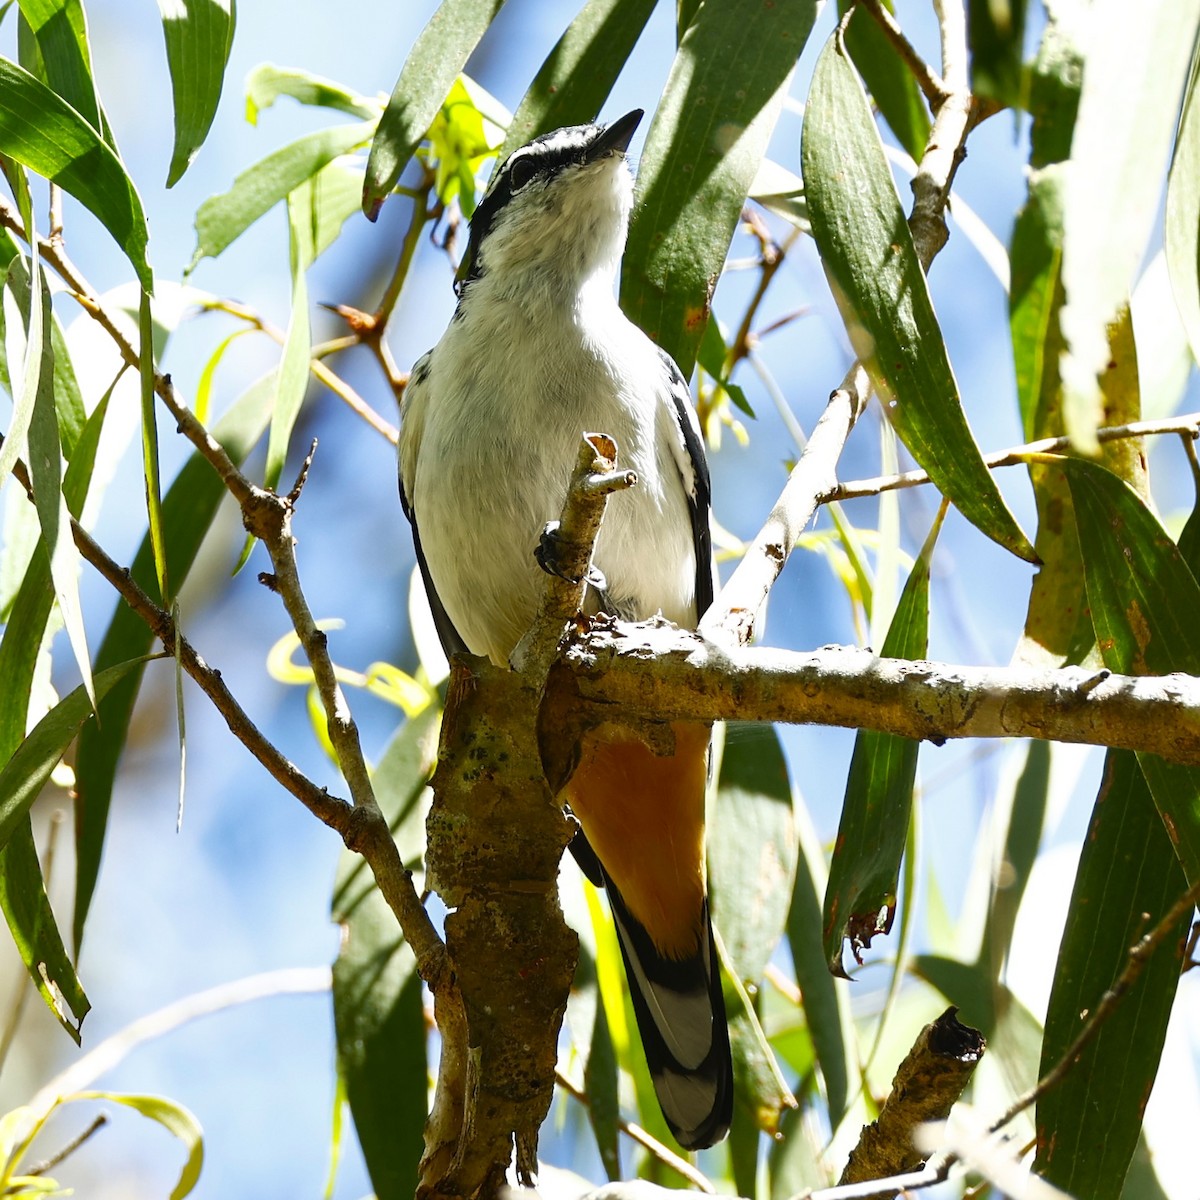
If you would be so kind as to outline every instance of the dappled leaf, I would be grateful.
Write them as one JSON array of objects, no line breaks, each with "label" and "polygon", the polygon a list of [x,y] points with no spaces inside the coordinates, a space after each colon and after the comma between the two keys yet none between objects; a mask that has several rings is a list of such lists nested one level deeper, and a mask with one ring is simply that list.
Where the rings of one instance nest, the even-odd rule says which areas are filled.
[{"label": "dappled leaf", "polygon": [[731,962],[745,985],[757,985],[785,927],[796,869],[797,846],[792,797],[786,761],[774,725],[736,725],[727,730],[708,845],[709,874],[713,912]]},{"label": "dappled leaf", "polygon": [[[901,145],[915,161],[919,162],[923,156],[930,129],[930,118],[919,87],[909,68],[878,24],[863,7],[859,6],[845,30],[846,47],[880,112]],[[850,5],[850,0],[838,0],[839,14],[844,15]],[[894,7],[890,0],[880,0],[890,10]]]},{"label": "dappled leaf", "polygon": [[[1128,751],[1109,751],[1104,778],[1084,841],[1048,1006],[1039,1072],[1043,1076],[1057,1064],[1128,961],[1128,951],[1186,889],[1184,877],[1134,756]],[[1149,960],[1143,972],[1062,1081],[1038,1101],[1036,1113],[1038,1146],[1035,1169],[1052,1183],[1088,1200],[1116,1200],[1121,1194],[1125,1173],[1138,1140],[1145,1105],[1154,1081],[1179,980],[1182,947],[1190,920],[1184,913],[1175,931]]]},{"label": "dappled leaf", "polygon": [[622,271],[621,300],[624,311],[676,360],[685,377],[690,376],[709,315],[711,299],[744,203],[767,146],[792,71],[814,23],[818,6],[814,0],[781,0],[768,6],[757,0],[728,0],[721,4],[703,4],[687,28],[647,136],[639,165],[635,204]]},{"label": "dappled leaf", "polygon": [[[812,230],[827,271],[834,283],[856,351],[868,365],[886,403],[888,415],[904,443],[937,486],[975,526],[1020,557],[1033,560],[1035,554],[1003,500],[968,427],[930,294],[864,92],[835,35],[823,50],[814,73],[802,136],[803,171]],[[852,171],[856,186],[845,186]]]},{"label": "dappled leaf", "polygon": [[363,195],[363,210],[372,220],[434,121],[459,72],[502,6],[505,0],[444,0],[414,43],[391,94],[371,146]]},{"label": "dappled leaf", "polygon": [[507,136],[499,156],[501,160],[535,136],[563,126],[587,123],[597,119],[619,73],[624,67],[654,7],[656,0],[588,0],[568,27],[538,71],[509,123]]},{"label": "dappled leaf", "polygon": [[1088,56],[1074,133],[1064,207],[1063,282],[1067,300],[1060,313],[1065,352],[1062,360],[1065,429],[1077,446],[1091,453],[1097,447],[1095,432],[1102,422],[1102,397],[1098,378],[1109,360],[1107,330],[1129,298],[1135,276],[1159,210],[1162,172],[1165,168],[1200,17],[1200,0],[1187,0],[1135,9],[1117,0],[1105,0],[1088,13]]},{"label": "dappled leaf", "polygon": [[[832,973],[843,976],[842,943],[848,937],[855,959],[861,963],[860,949],[870,946],[873,936],[890,931],[895,909],[900,866],[908,832],[919,743],[902,737],[865,729],[857,733],[824,902],[821,928],[827,966]],[[926,655],[928,636],[929,564],[942,518],[940,514],[905,585],[880,653],[883,658],[920,659]]]},{"label": "dappled leaf", "polygon": [[[1178,548],[1134,491],[1104,468],[1089,462],[1075,459],[1063,461],[1075,507],[1090,607],[1097,640],[1106,667],[1125,674],[1200,673],[1200,631],[1195,618],[1200,609],[1200,586]],[[1200,768],[1170,764],[1151,754],[1137,756],[1176,852],[1190,883],[1200,882]]]},{"label": "dappled leaf", "polygon": [[1022,101],[1023,85],[1022,62],[1027,0],[968,0],[968,37],[971,54],[971,78],[973,91],[1013,107]]},{"label": "dappled leaf", "polygon": [[1167,192],[1164,232],[1165,251],[1173,292],[1194,358],[1200,363],[1200,101],[1197,97],[1197,66],[1194,62],[1186,94],[1172,161]]}]

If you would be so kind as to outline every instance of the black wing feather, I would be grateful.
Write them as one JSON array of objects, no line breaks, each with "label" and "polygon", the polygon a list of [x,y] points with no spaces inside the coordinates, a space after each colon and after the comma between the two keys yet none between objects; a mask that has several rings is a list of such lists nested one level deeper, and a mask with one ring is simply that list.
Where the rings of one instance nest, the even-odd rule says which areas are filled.
[{"label": "black wing feather", "polygon": [[457,653],[468,654],[468,648],[451,621],[436,591],[422,548],[416,515],[411,506],[406,495],[402,478],[397,478],[402,509],[411,526],[415,553],[436,629],[444,652],[448,658]]},{"label": "black wing feather", "polygon": [[670,394],[676,418],[693,471],[694,488],[689,490],[688,497],[696,565],[695,591],[698,621],[713,603],[712,542],[710,521],[711,481],[705,453],[690,407],[691,401],[688,385],[675,361],[661,346],[657,349],[670,378]]}]

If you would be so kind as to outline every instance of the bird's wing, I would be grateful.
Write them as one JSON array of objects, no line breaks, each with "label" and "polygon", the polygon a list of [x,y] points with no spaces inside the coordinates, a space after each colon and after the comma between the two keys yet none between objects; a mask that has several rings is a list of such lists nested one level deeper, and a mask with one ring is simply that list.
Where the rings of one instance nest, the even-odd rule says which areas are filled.
[{"label": "bird's wing", "polygon": [[404,397],[398,459],[398,480],[401,506],[412,527],[414,550],[438,636],[447,658],[456,653],[467,653],[468,648],[450,619],[438,595],[422,548],[418,516],[410,496],[423,423],[424,407],[429,398],[431,350],[414,365]]},{"label": "bird's wing", "polygon": [[712,543],[710,522],[711,484],[701,433],[687,383],[674,359],[659,346],[658,352],[668,375],[668,411],[670,444],[687,493],[696,564],[695,594],[698,620],[712,604],[714,593]]}]

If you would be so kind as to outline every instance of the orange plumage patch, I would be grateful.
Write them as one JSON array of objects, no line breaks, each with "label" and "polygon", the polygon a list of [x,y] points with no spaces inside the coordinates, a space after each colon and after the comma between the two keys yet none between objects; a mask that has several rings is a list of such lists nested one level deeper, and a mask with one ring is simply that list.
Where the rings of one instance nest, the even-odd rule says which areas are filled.
[{"label": "orange plumage patch", "polygon": [[705,894],[704,849],[704,808],[710,731],[705,725],[672,722],[676,750],[672,756],[660,756],[622,730],[597,730],[584,741],[579,765],[566,790],[566,796],[592,847],[629,909],[664,957],[679,960],[695,954],[699,948],[702,906]]}]

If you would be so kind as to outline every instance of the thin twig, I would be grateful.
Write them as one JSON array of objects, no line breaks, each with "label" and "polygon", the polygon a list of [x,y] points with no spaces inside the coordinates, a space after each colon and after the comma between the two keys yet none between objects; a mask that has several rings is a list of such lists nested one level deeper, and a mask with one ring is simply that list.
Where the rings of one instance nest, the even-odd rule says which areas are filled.
[{"label": "thin twig", "polygon": [[1173,932],[1183,917],[1200,903],[1200,881],[1191,887],[1177,900],[1152,929],[1128,950],[1128,960],[1122,972],[1090,1013],[1079,1033],[1055,1065],[1030,1089],[1015,1101],[1002,1115],[988,1126],[988,1133],[995,1133],[1061,1082],[1071,1070],[1082,1052],[1095,1037],[1137,980],[1153,955]]},{"label": "thin twig", "polygon": [[873,17],[910,71],[935,115],[947,97],[948,89],[941,77],[925,62],[906,37],[892,12],[877,0],[858,0],[858,6],[865,10]]},{"label": "thin twig", "polygon": [[[362,341],[357,336],[324,344],[311,352],[309,365],[312,376],[346,404],[357,415],[395,446],[398,439],[398,432],[395,426],[379,415],[357,391],[323,361],[333,350],[346,348],[341,343],[352,345]],[[285,344],[285,333],[250,307],[238,302],[222,299],[203,303],[202,308],[207,311],[220,311],[244,321],[268,336],[280,346]]]},{"label": "thin twig", "polygon": [[23,1168],[22,1174],[33,1177],[43,1176],[64,1161],[87,1142],[95,1134],[108,1123],[108,1115],[102,1112],[97,1115],[82,1132],[72,1139],[47,1159],[29,1168]]},{"label": "thin twig", "polygon": [[[1139,421],[1097,430],[1097,438],[1102,443],[1137,437],[1176,434],[1184,436],[1186,445],[1200,437],[1200,411],[1167,419]],[[896,474],[840,483],[820,498],[820,503],[879,495],[883,492],[918,486],[930,482],[927,471],[912,470]],[[1048,453],[1063,453],[1070,449],[1070,439],[1064,436],[1043,439],[991,453],[984,457],[985,464],[991,468],[1025,464],[1031,456]]]},{"label": "thin twig", "polygon": [[[704,1194],[716,1194],[716,1189],[704,1174],[660,1142],[639,1125],[618,1116],[617,1123],[619,1129],[654,1157],[680,1175]],[[586,1107],[590,1105],[590,1100],[585,1091],[575,1085],[561,1069],[555,1068],[555,1078],[558,1085]]]},{"label": "thin twig", "polygon": [[52,182],[49,185],[49,223],[48,240],[61,249],[63,245],[64,232],[63,213],[63,192],[60,186]]}]

